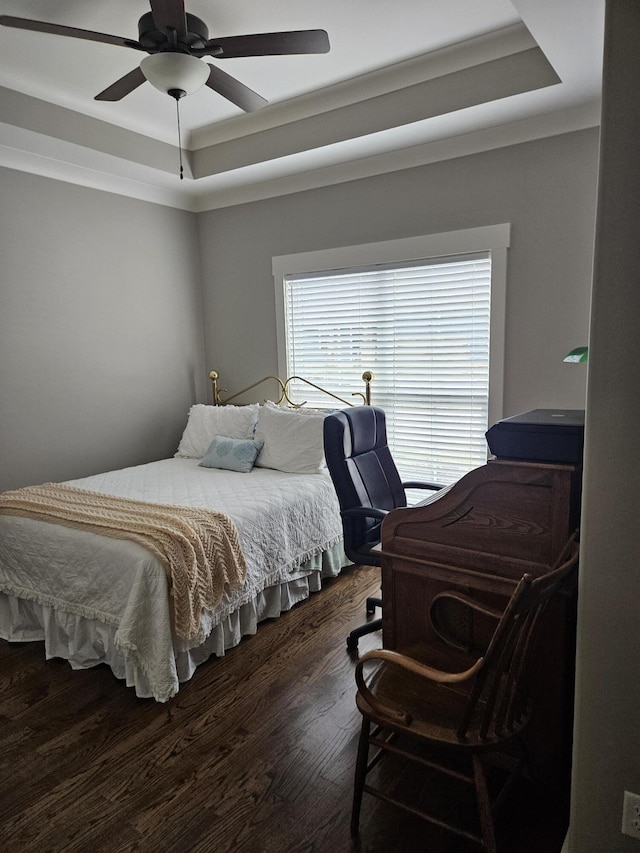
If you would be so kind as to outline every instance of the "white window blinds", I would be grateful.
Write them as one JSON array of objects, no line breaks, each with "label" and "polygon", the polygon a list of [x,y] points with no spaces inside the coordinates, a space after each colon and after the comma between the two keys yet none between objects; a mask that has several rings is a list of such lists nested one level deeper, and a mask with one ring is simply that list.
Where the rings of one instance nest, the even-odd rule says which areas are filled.
[{"label": "white window blinds", "polygon": [[[485,432],[488,424],[490,313],[491,301],[491,257],[487,252],[405,263],[318,273],[287,275],[284,280],[284,296],[287,373],[308,378],[346,398],[356,389],[363,370],[373,370],[372,402],[386,411],[390,446],[403,479],[425,479],[452,483],[468,471],[486,462]],[[305,385],[295,391],[311,404],[326,406],[326,398]]]}]

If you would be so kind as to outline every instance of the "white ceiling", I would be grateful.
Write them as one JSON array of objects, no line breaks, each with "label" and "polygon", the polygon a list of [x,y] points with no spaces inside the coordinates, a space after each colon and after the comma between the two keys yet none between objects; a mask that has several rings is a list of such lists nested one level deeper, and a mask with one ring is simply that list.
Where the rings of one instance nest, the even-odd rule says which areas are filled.
[{"label": "white ceiling", "polygon": [[[0,26],[0,164],[197,211],[390,170],[598,123],[604,0],[323,0],[186,0],[187,11],[205,20],[211,36],[316,28],[328,31],[332,50],[328,54],[219,60],[219,67],[268,99],[269,107],[247,115],[206,87],[179,103],[189,178],[179,182],[175,102],[146,83],[117,103],[95,101],[93,96],[138,65],[143,54],[126,48]],[[0,0],[0,12],[137,39],[137,19],[150,9],[146,0]]]}]

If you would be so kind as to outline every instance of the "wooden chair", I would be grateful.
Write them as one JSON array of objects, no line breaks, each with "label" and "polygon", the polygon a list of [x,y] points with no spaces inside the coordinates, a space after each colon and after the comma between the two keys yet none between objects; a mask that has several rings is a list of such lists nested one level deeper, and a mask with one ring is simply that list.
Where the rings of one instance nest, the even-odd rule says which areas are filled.
[{"label": "wooden chair", "polygon": [[[435,630],[442,641],[401,653],[388,650],[375,650],[364,655],[356,664],[357,705],[363,717],[356,767],[351,832],[357,836],[363,791],[376,796],[481,845],[487,853],[496,853],[493,815],[528,762],[523,736],[532,714],[527,681],[538,627],[550,598],[570,586],[578,557],[578,546],[572,539],[554,569],[535,579],[525,573],[502,612],[498,612],[459,592],[443,592],[435,598],[431,610]],[[375,788],[368,774],[388,752],[443,773],[458,782],[439,789],[447,791],[456,783],[468,783],[474,791],[478,817],[471,824],[452,818],[447,809],[444,816],[425,810],[423,803],[409,803],[384,787],[384,763],[377,769]],[[451,643],[437,615],[443,604],[450,608],[452,602],[498,622],[484,654],[477,655],[459,647],[458,641]],[[500,788],[490,793],[488,770],[499,766]],[[365,667],[378,662],[375,672],[365,674]],[[375,748],[369,760],[370,746]],[[456,794],[452,791],[455,811]]]}]

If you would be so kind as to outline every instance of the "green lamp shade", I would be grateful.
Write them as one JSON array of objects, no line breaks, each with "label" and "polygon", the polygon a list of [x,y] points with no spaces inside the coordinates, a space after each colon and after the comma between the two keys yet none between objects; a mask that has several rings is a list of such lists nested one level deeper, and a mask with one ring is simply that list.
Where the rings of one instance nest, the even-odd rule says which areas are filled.
[{"label": "green lamp shade", "polygon": [[564,362],[573,363],[584,363],[588,361],[588,347],[584,346],[575,348],[568,353],[563,360]]}]

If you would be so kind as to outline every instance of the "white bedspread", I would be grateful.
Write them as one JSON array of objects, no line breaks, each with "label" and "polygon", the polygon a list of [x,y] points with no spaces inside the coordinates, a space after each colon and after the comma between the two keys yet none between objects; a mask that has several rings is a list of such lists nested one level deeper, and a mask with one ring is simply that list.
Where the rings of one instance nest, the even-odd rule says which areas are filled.
[{"label": "white bedspread", "polygon": [[[0,516],[0,592],[116,627],[115,641],[141,668],[152,685],[154,697],[163,701],[178,690],[174,655],[186,649],[172,636],[170,603],[165,568],[139,544],[24,518]],[[340,542],[342,533],[337,499],[328,474],[301,475],[256,468],[249,475],[199,467],[195,459],[174,458],[68,482],[85,489],[126,497],[168,504],[211,508],[227,513],[236,524],[248,569],[246,586],[228,593],[214,612],[203,614],[199,643],[209,635],[213,627],[267,587],[296,578],[301,563]],[[0,637],[17,640],[14,623],[12,637],[0,626]]]}]

